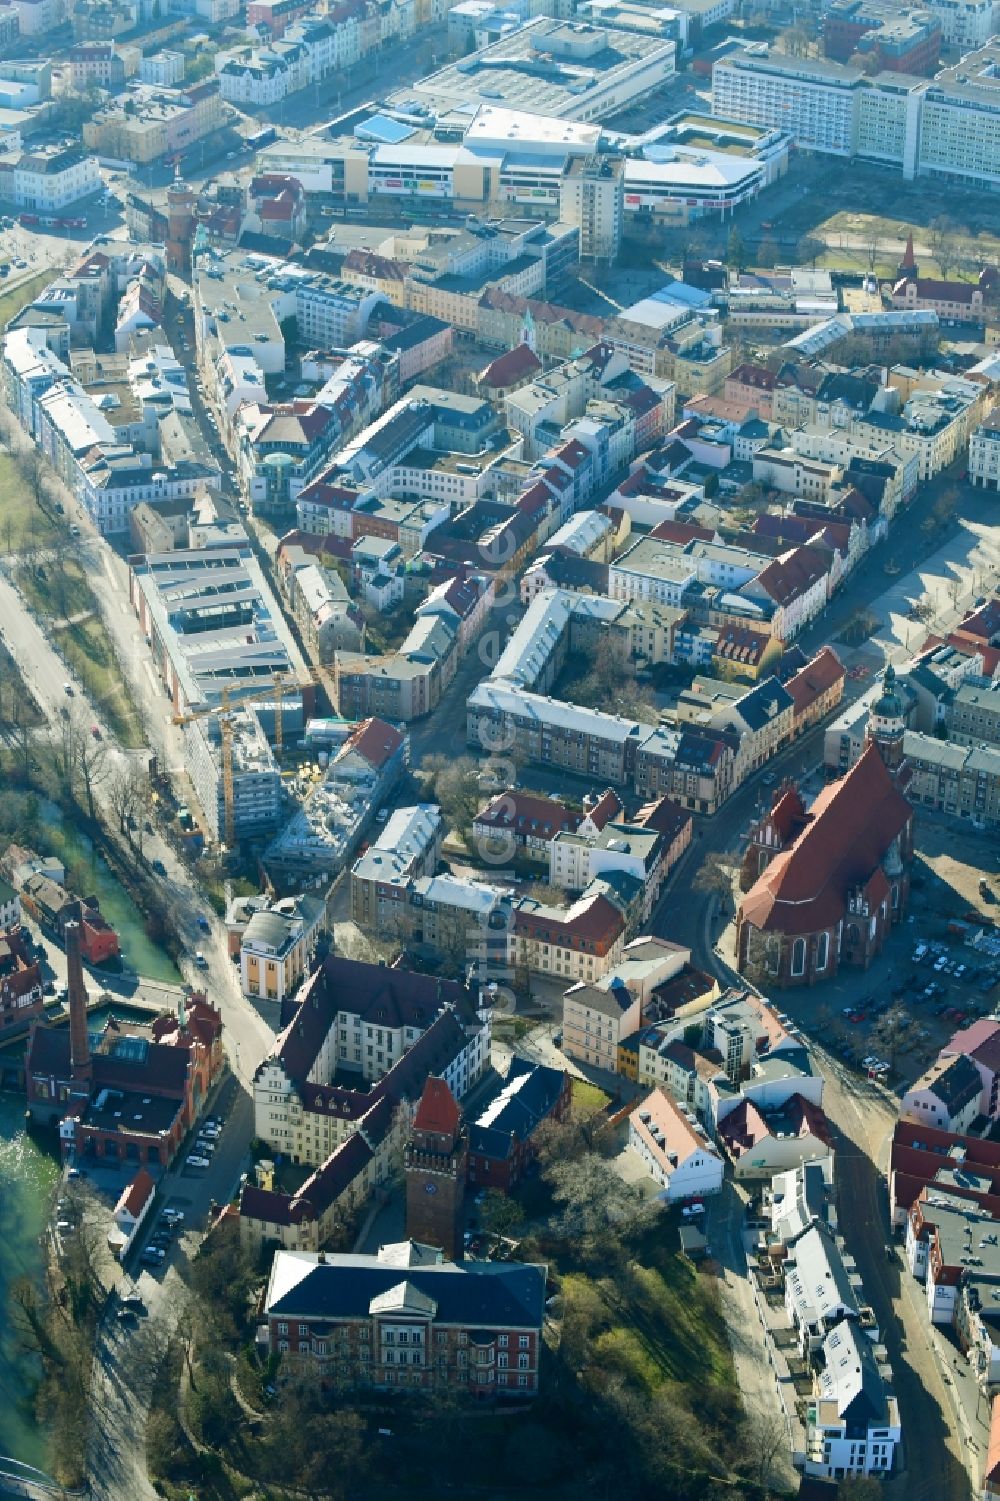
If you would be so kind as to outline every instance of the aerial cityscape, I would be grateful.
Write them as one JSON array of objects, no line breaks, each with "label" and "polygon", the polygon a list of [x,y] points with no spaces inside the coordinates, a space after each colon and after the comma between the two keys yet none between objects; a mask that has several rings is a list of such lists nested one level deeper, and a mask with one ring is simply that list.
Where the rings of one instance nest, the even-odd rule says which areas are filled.
[{"label": "aerial cityscape", "polygon": [[1000,1501],[1000,2],[992,0],[233,0],[0,0],[0,1499],[467,1501]]}]

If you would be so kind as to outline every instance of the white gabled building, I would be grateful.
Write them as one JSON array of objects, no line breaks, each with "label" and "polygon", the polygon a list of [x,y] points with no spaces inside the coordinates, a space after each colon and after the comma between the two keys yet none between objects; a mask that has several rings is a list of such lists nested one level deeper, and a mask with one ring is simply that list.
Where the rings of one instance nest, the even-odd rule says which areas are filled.
[{"label": "white gabled building", "polygon": [[807,1442],[805,1474],[835,1478],[857,1475],[887,1475],[893,1468],[896,1447],[901,1442],[902,1432],[897,1400],[886,1387],[887,1368],[880,1368],[871,1342],[854,1321],[843,1319],[832,1328],[822,1342],[822,1364],[814,1379],[814,1398],[807,1408]]},{"label": "white gabled building", "polygon": [[722,1158],[693,1113],[683,1110],[663,1088],[657,1088],[638,1105],[631,1115],[629,1125],[629,1146],[637,1154],[661,1190],[660,1197],[671,1202],[718,1192],[722,1188],[724,1167]]}]

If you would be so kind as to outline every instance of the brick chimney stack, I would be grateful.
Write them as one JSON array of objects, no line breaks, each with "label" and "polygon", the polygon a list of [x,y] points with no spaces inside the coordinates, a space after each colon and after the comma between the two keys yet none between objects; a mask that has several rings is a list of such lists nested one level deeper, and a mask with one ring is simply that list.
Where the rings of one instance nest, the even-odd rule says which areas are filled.
[{"label": "brick chimney stack", "polygon": [[93,1067],[90,1053],[87,1018],[87,994],[84,981],[81,952],[81,931],[79,922],[71,921],[65,924],[64,933],[67,961],[68,1002],[70,1014],[71,1076],[74,1081],[87,1082],[91,1080]]}]

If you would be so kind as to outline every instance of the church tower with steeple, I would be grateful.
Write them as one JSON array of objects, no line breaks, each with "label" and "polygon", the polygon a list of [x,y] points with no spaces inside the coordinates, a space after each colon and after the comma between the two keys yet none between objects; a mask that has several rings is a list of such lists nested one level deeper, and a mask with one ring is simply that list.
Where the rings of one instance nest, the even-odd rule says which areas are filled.
[{"label": "church tower with steeple", "polygon": [[408,1238],[440,1248],[448,1260],[457,1261],[463,1259],[465,1190],[468,1156],[468,1136],[462,1125],[460,1109],[446,1081],[432,1074],[427,1080],[413,1122],[405,1156],[406,1200],[406,1225]]},{"label": "church tower with steeple", "polygon": [[871,707],[866,728],[866,742],[875,745],[888,770],[898,778],[904,764],[905,711],[902,696],[897,686],[895,672],[890,662],[886,667],[882,682],[882,691]]}]

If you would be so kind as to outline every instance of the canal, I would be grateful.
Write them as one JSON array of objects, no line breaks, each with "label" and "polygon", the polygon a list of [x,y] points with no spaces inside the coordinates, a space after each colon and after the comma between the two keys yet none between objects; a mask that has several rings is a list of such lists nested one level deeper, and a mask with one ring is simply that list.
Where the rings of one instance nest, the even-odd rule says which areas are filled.
[{"label": "canal", "polygon": [[11,1288],[23,1277],[41,1285],[43,1274],[41,1237],[47,1222],[59,1176],[58,1161],[24,1130],[24,1099],[7,1093],[0,1095],[0,1301],[7,1314],[0,1322],[0,1454],[45,1468],[48,1457],[48,1435],[35,1419],[33,1403],[40,1372],[39,1361],[25,1350],[10,1305]]},{"label": "canal", "polygon": [[[48,1222],[60,1174],[58,1161],[38,1137],[24,1130],[25,1099],[21,1094],[0,1092],[0,1394],[0,1454],[46,1469],[49,1446],[46,1428],[35,1419],[34,1398],[40,1373],[38,1361],[25,1349],[11,1314],[10,1289],[24,1277],[41,1286],[44,1269],[41,1238]],[[43,801],[34,847],[42,853],[60,858],[66,867],[68,884],[80,895],[97,895],[102,912],[117,930],[128,966],[151,978],[177,984],[181,978],[169,957],[146,936],[142,914],[87,839],[65,823],[58,808]],[[90,1013],[90,1024],[95,1030],[111,1012],[121,1017],[147,1015],[119,1001]]]}]

